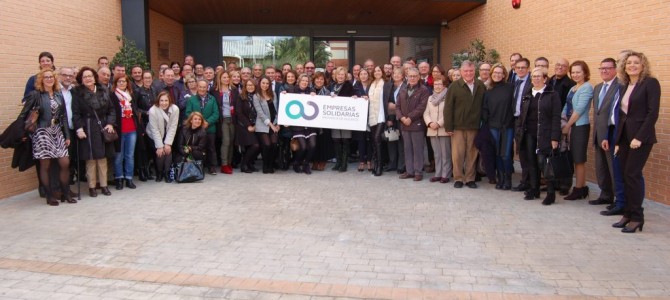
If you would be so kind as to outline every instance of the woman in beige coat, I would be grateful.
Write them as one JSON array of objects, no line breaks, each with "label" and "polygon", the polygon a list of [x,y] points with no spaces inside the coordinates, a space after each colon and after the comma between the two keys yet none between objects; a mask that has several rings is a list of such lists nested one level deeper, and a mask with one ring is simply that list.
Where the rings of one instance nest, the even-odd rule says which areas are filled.
[{"label": "woman in beige coat", "polygon": [[430,178],[430,182],[436,182],[447,183],[452,175],[451,144],[450,138],[444,128],[444,121],[443,117],[444,105],[447,90],[442,79],[438,79],[434,81],[434,87],[433,94],[430,96],[423,115],[425,123],[427,124],[427,136],[430,137],[430,143],[434,151],[435,167],[435,173],[434,177]]}]

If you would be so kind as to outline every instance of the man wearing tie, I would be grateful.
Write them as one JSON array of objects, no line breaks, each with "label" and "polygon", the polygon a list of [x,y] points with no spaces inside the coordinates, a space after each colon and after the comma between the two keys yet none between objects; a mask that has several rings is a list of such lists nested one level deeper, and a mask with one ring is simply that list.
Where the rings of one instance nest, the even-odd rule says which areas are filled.
[{"label": "man wearing tie", "polygon": [[[522,96],[531,92],[532,86],[529,79],[529,71],[530,61],[526,58],[520,58],[514,65],[514,70],[516,73],[516,77],[514,81],[514,98],[515,100],[514,117],[518,118],[521,113]],[[517,186],[512,188],[513,191],[525,191],[530,188],[529,175],[527,171],[527,163],[524,147],[520,147],[519,152],[520,163],[522,168],[522,176],[520,184]]]},{"label": "man wearing tie", "polygon": [[613,139],[614,125],[611,121],[611,116],[612,106],[619,87],[618,81],[616,79],[616,61],[612,58],[606,58],[601,62],[599,70],[603,82],[595,86],[593,97],[594,114],[593,119],[595,129],[593,139],[595,150],[595,167],[596,175],[601,192],[599,198],[588,202],[593,205],[612,204],[615,196],[614,191],[613,151],[611,146]]}]

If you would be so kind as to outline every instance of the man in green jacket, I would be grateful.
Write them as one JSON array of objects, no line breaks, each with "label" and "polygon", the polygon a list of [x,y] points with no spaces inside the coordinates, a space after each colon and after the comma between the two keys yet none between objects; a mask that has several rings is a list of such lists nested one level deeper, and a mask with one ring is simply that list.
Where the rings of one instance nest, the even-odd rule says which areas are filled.
[{"label": "man in green jacket", "polygon": [[193,112],[201,112],[209,125],[206,129],[207,135],[207,142],[206,161],[211,175],[216,175],[217,160],[215,146],[217,125],[219,118],[219,110],[217,102],[213,96],[208,93],[208,82],[202,79],[197,82],[197,96],[190,97],[186,105],[185,113],[187,118]]},{"label": "man in green jacket", "polygon": [[475,66],[471,61],[466,60],[461,63],[460,71],[462,78],[452,83],[447,92],[444,109],[444,120],[446,133],[451,136],[454,183],[454,188],[462,188],[464,183],[471,188],[478,188],[475,182],[476,168],[476,160],[478,152],[474,144],[474,140],[480,126],[481,109],[486,88],[483,82],[475,78]]}]

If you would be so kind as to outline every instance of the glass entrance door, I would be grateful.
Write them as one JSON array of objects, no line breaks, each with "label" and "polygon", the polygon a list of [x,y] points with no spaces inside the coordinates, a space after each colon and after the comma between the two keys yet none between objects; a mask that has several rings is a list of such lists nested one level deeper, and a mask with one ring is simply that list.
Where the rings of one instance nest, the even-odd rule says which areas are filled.
[{"label": "glass entrance door", "polygon": [[382,64],[388,62],[390,57],[390,38],[370,38],[362,39],[358,38],[342,39],[314,38],[313,56],[316,63],[317,67],[323,67],[328,60],[333,61],[335,67],[343,66],[349,69],[356,64],[363,64],[366,59],[370,58],[377,64]]}]

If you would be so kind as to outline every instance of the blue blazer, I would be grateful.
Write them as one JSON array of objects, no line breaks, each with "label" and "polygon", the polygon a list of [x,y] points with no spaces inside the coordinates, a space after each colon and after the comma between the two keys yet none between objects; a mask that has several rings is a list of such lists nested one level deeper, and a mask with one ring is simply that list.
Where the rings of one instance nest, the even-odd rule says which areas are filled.
[{"label": "blue blazer", "polygon": [[[572,98],[572,103],[573,113],[579,114],[579,118],[574,125],[579,126],[589,124],[589,110],[591,106],[590,104],[592,100],[593,94],[593,86],[588,82],[586,82],[576,90]],[[562,111],[562,116],[566,116],[568,112],[568,107],[567,102]]]}]

